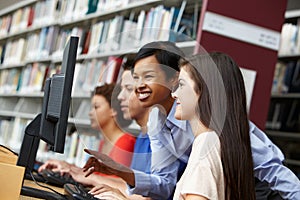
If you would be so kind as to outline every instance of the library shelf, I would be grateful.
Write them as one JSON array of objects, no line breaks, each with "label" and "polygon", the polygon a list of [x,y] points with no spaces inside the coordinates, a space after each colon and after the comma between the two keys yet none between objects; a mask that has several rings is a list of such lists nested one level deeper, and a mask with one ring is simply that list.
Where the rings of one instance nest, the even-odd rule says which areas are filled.
[{"label": "library shelf", "polygon": [[292,39],[294,34],[299,34],[299,24],[296,23],[300,18],[300,9],[286,11],[285,16],[285,22],[282,27],[281,38],[281,46],[278,52],[278,60],[275,68],[273,86],[270,102],[269,113],[266,125],[266,132],[273,142],[279,146],[284,153],[286,158],[285,162],[296,174],[300,174],[300,152],[298,151],[300,142],[300,120],[299,116],[300,95],[299,84],[297,87],[297,74],[297,70],[300,66],[300,50],[299,46],[300,42]]},{"label": "library shelf", "polygon": [[1,10],[0,11],[0,17],[4,15],[8,14],[18,9],[23,7],[28,6],[35,3],[39,1],[40,0],[22,0],[24,1],[20,1],[17,3],[13,4],[13,5],[8,7]]},{"label": "library shelf", "polygon": [[300,93],[272,93],[271,98],[287,98],[300,99]]},{"label": "library shelf", "polygon": [[285,15],[285,19],[288,20],[292,18],[299,18],[300,16],[300,9],[293,9],[295,10],[290,10],[286,11]]},{"label": "library shelf", "polygon": [[[148,40],[142,33],[147,28],[164,28],[152,26],[146,26],[146,16],[175,12],[170,17],[167,24],[187,26],[180,31],[189,29],[194,31],[190,38],[176,43],[186,54],[192,54],[197,43],[195,38],[198,30],[197,23],[191,28],[186,23],[189,18],[183,19],[188,16],[193,16],[198,20],[202,0],[176,0],[172,1],[154,0],[137,0],[117,1],[120,3],[129,2],[128,4],[115,7],[108,5],[89,14],[75,13],[79,7],[74,6],[70,13],[60,12],[70,3],[84,4],[81,0],[68,0],[64,1],[54,0],[43,1],[39,0],[23,0],[14,5],[0,11],[0,65],[0,131],[5,129],[7,138],[12,130],[22,131],[26,123],[34,118],[41,111],[41,107],[43,95],[42,88],[45,79],[54,73],[58,73],[61,67],[63,46],[69,35],[78,35],[81,39],[76,62],[77,75],[74,79],[72,97],[68,122],[71,130],[71,126],[78,128],[84,128],[86,133],[92,132],[88,113],[90,109],[90,93],[97,78],[87,76],[94,70],[100,70],[108,65],[109,60],[131,53],[136,53],[141,46]],[[98,22],[106,23],[108,27],[112,27],[112,22],[118,16],[123,16],[121,22],[128,25],[137,32],[133,36],[140,35],[134,39],[134,44],[127,41],[123,44],[122,37],[118,42],[119,48],[105,48],[95,52],[91,51],[94,46],[90,44],[92,37],[104,38],[104,35],[92,35],[92,30]],[[13,18],[19,12],[23,14],[29,10],[35,12],[36,7],[45,8],[46,2],[50,5],[44,10],[50,13],[36,13],[32,16],[20,17],[27,22],[27,27],[20,23],[16,23]],[[104,42],[97,41],[98,45],[110,46],[106,42],[111,38],[105,38]],[[103,77],[102,81],[116,81],[109,77]],[[138,17],[144,14],[144,18],[140,17],[141,21],[138,28]],[[171,40],[171,36],[168,35],[161,40]],[[80,78],[77,74],[86,74],[86,77]],[[179,10],[183,12],[183,16],[178,17]],[[68,4],[58,6],[57,2]],[[40,85],[30,85],[36,82]],[[22,120],[22,126],[17,125]],[[21,139],[16,134],[14,138]],[[156,40],[152,34],[151,39]],[[113,1],[105,1],[109,4]],[[13,24],[8,26],[4,23]],[[123,29],[118,32],[123,33]],[[92,80],[90,84],[87,80]]]},{"label": "library shelf", "polygon": [[284,140],[299,141],[300,141],[300,132],[285,132],[281,131],[267,130],[266,132],[268,136],[279,138]]}]

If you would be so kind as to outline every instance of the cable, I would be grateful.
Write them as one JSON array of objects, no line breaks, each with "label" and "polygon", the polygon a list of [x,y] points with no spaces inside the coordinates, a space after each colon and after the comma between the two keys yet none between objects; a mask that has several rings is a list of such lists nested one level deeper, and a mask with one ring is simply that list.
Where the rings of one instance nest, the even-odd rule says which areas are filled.
[{"label": "cable", "polygon": [[64,195],[49,187],[44,185],[42,185],[36,181],[34,177],[32,172],[30,172],[30,174],[32,178],[32,179],[38,186],[48,189],[57,194],[65,198],[65,196]]}]

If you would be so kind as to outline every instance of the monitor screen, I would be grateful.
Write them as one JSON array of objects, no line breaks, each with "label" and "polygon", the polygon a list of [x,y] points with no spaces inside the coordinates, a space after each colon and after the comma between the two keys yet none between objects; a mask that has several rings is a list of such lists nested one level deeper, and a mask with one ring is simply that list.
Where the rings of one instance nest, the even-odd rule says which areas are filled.
[{"label": "monitor screen", "polygon": [[32,171],[33,169],[40,139],[44,140],[47,143],[52,146],[54,151],[59,153],[63,153],[65,143],[66,131],[68,124],[69,106],[70,108],[71,95],[76,59],[78,43],[79,38],[71,36],[64,50],[63,56],[61,74],[55,74],[51,77],[47,79],[44,88],[44,96],[43,100],[42,113],[38,114],[26,128],[23,140],[18,158],[17,165],[26,167],[26,171]]},{"label": "monitor screen", "polygon": [[53,151],[60,153],[64,152],[65,139],[68,122],[68,117],[70,104],[73,79],[76,61],[77,48],[78,42],[78,38],[71,37],[65,48],[63,56],[62,68],[60,74],[55,74],[50,78],[46,80],[44,91],[44,97],[42,111],[41,122],[40,135],[42,140],[53,146]]}]

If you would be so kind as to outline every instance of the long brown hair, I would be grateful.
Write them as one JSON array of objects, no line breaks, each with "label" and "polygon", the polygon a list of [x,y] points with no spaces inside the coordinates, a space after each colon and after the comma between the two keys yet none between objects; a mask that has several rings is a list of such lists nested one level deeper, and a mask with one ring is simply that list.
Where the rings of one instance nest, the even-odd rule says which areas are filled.
[{"label": "long brown hair", "polygon": [[231,57],[223,53],[215,52],[216,53],[194,55],[181,61],[180,66],[184,68],[195,82],[194,90],[199,94],[197,113],[200,120],[205,126],[210,128],[215,131],[219,136],[221,147],[221,158],[224,172],[225,188],[225,196],[227,200],[240,199],[245,199],[254,200],[255,198],[253,163],[250,143],[248,115],[246,105],[246,96],[243,78],[238,66]]}]

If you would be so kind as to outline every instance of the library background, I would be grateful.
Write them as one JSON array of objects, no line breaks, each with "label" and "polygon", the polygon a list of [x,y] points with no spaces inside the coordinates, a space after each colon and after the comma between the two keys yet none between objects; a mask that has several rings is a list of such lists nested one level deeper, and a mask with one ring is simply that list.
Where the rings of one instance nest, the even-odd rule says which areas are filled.
[{"label": "library background", "polygon": [[[300,40],[300,3],[296,0],[281,1],[274,3],[270,0],[262,2],[257,0],[241,3],[237,0],[229,0],[225,2],[219,2],[215,0],[176,0],[172,1],[154,0],[42,0],[25,0],[21,1],[0,1],[0,144],[19,152],[22,141],[25,127],[41,110],[45,78],[60,71],[63,50],[67,40],[72,35],[80,37],[74,77],[68,132],[64,154],[55,154],[48,149],[45,143],[41,142],[36,159],[42,162],[50,158],[62,159],[80,166],[84,164],[86,159],[83,153],[83,143],[78,142],[79,137],[90,149],[97,149],[100,136],[89,128],[90,92],[98,82],[114,82],[118,80],[120,65],[122,61],[120,55],[135,52],[145,43],[156,40],[172,40],[187,54],[197,52],[202,47],[208,51],[215,50],[222,51],[232,56],[242,68],[248,69],[255,73],[249,104],[249,118],[266,132],[273,142],[281,148],[286,158],[285,164],[300,178]],[[248,30],[251,34],[244,37]]]}]

